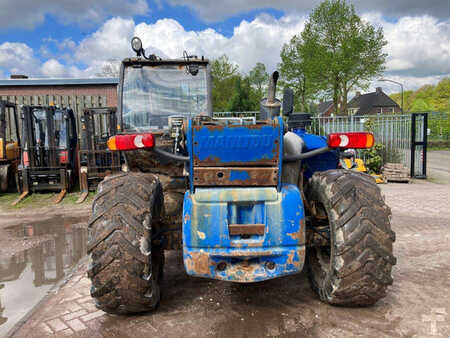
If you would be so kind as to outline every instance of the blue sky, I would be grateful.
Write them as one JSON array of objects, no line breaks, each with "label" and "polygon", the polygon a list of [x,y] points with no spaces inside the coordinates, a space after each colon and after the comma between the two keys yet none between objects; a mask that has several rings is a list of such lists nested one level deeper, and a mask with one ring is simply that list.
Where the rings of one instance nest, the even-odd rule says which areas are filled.
[{"label": "blue sky", "polygon": [[[318,4],[319,0],[294,1],[290,0],[230,0],[219,2],[204,0],[97,0],[41,0],[33,2],[26,0],[2,0],[0,4],[0,78],[6,78],[12,73],[23,73],[33,77],[85,77],[100,74],[104,65],[130,55],[129,40],[133,35],[140,35],[149,51],[168,57],[179,57],[184,49],[196,54],[214,58],[226,53],[240,68],[241,72],[248,72],[256,62],[263,62],[269,70],[275,69],[278,62],[281,46],[295,34],[300,33],[309,12]],[[389,54],[386,76],[407,83],[406,87],[415,88],[426,83],[434,83],[450,74],[450,2],[438,0],[421,1],[413,0],[380,0],[376,2],[367,0],[355,0],[354,4],[359,14],[374,25],[383,27],[388,44],[385,51]]]}]

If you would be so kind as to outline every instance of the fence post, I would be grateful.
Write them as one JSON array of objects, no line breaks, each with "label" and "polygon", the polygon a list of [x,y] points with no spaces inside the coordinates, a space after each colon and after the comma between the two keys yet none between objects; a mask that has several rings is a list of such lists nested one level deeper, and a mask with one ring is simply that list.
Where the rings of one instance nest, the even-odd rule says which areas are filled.
[{"label": "fence post", "polygon": [[411,152],[410,157],[411,155],[411,161],[410,174],[411,178],[413,178],[415,174],[415,157],[416,129],[416,114],[412,114],[411,119]]}]

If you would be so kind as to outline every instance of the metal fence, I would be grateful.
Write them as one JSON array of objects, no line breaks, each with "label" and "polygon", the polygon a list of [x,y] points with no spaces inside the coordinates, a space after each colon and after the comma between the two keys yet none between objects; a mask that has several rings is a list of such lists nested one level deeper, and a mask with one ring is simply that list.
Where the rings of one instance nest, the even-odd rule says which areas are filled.
[{"label": "metal fence", "polygon": [[[412,114],[406,114],[404,115],[378,115],[356,116],[318,117],[313,117],[313,122],[310,127],[310,132],[316,133],[322,135],[326,135],[333,132],[347,132],[370,131],[374,133],[376,143],[381,143],[386,147],[384,158],[385,162],[402,163],[408,168],[411,168],[411,176],[425,176],[425,169],[423,169],[422,164],[426,158],[424,147],[413,147],[412,140]],[[420,139],[420,135],[424,135],[425,118],[419,118],[415,120],[416,141]],[[411,157],[414,153],[414,159],[411,163]]]}]

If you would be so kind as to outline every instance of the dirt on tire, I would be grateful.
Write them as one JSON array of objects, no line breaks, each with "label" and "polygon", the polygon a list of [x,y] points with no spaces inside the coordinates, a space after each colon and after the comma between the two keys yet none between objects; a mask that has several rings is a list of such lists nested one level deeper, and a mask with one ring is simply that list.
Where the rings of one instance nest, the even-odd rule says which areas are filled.
[{"label": "dirt on tire", "polygon": [[88,253],[91,257],[87,275],[92,281],[91,296],[95,299],[97,308],[109,313],[122,314],[142,312],[156,309],[160,299],[159,283],[164,259],[163,249],[151,245],[152,235],[157,232],[157,224],[162,213],[163,205],[162,188],[157,176],[151,174],[135,173],[121,173],[108,177],[99,184],[96,196],[92,206],[92,214],[88,227]]},{"label": "dirt on tire", "polygon": [[393,256],[393,244],[395,240],[395,233],[391,230],[390,219],[391,213],[390,209],[385,203],[380,190],[371,176],[353,171],[347,170],[330,170],[325,172],[315,173],[309,181],[306,193],[307,199],[310,203],[323,210],[327,217],[326,221],[329,225],[330,247],[310,247],[307,252],[307,267],[310,281],[313,289],[319,296],[322,301],[332,304],[348,306],[363,306],[372,305],[385,296],[388,286],[392,284],[391,270],[397,259]]}]

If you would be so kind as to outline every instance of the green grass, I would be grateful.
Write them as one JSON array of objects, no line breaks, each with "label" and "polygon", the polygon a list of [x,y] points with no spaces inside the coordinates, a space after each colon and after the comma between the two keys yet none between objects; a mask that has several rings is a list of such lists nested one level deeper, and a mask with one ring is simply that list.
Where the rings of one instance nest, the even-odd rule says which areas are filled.
[{"label": "green grass", "polygon": [[[44,207],[55,205],[53,201],[54,201],[59,193],[50,192],[48,193],[34,193],[28,196],[15,206],[10,205],[20,196],[16,193],[0,194],[0,208],[5,210],[8,209],[12,210],[17,209],[39,208]],[[79,192],[67,193],[64,198],[58,205],[65,206],[78,206],[89,205],[92,201],[95,194],[94,192],[90,192],[88,196],[82,204],[78,204],[74,203],[79,199],[80,193]]]},{"label": "green grass", "polygon": [[428,151],[441,150],[450,150],[450,146],[428,146],[427,149]]}]

